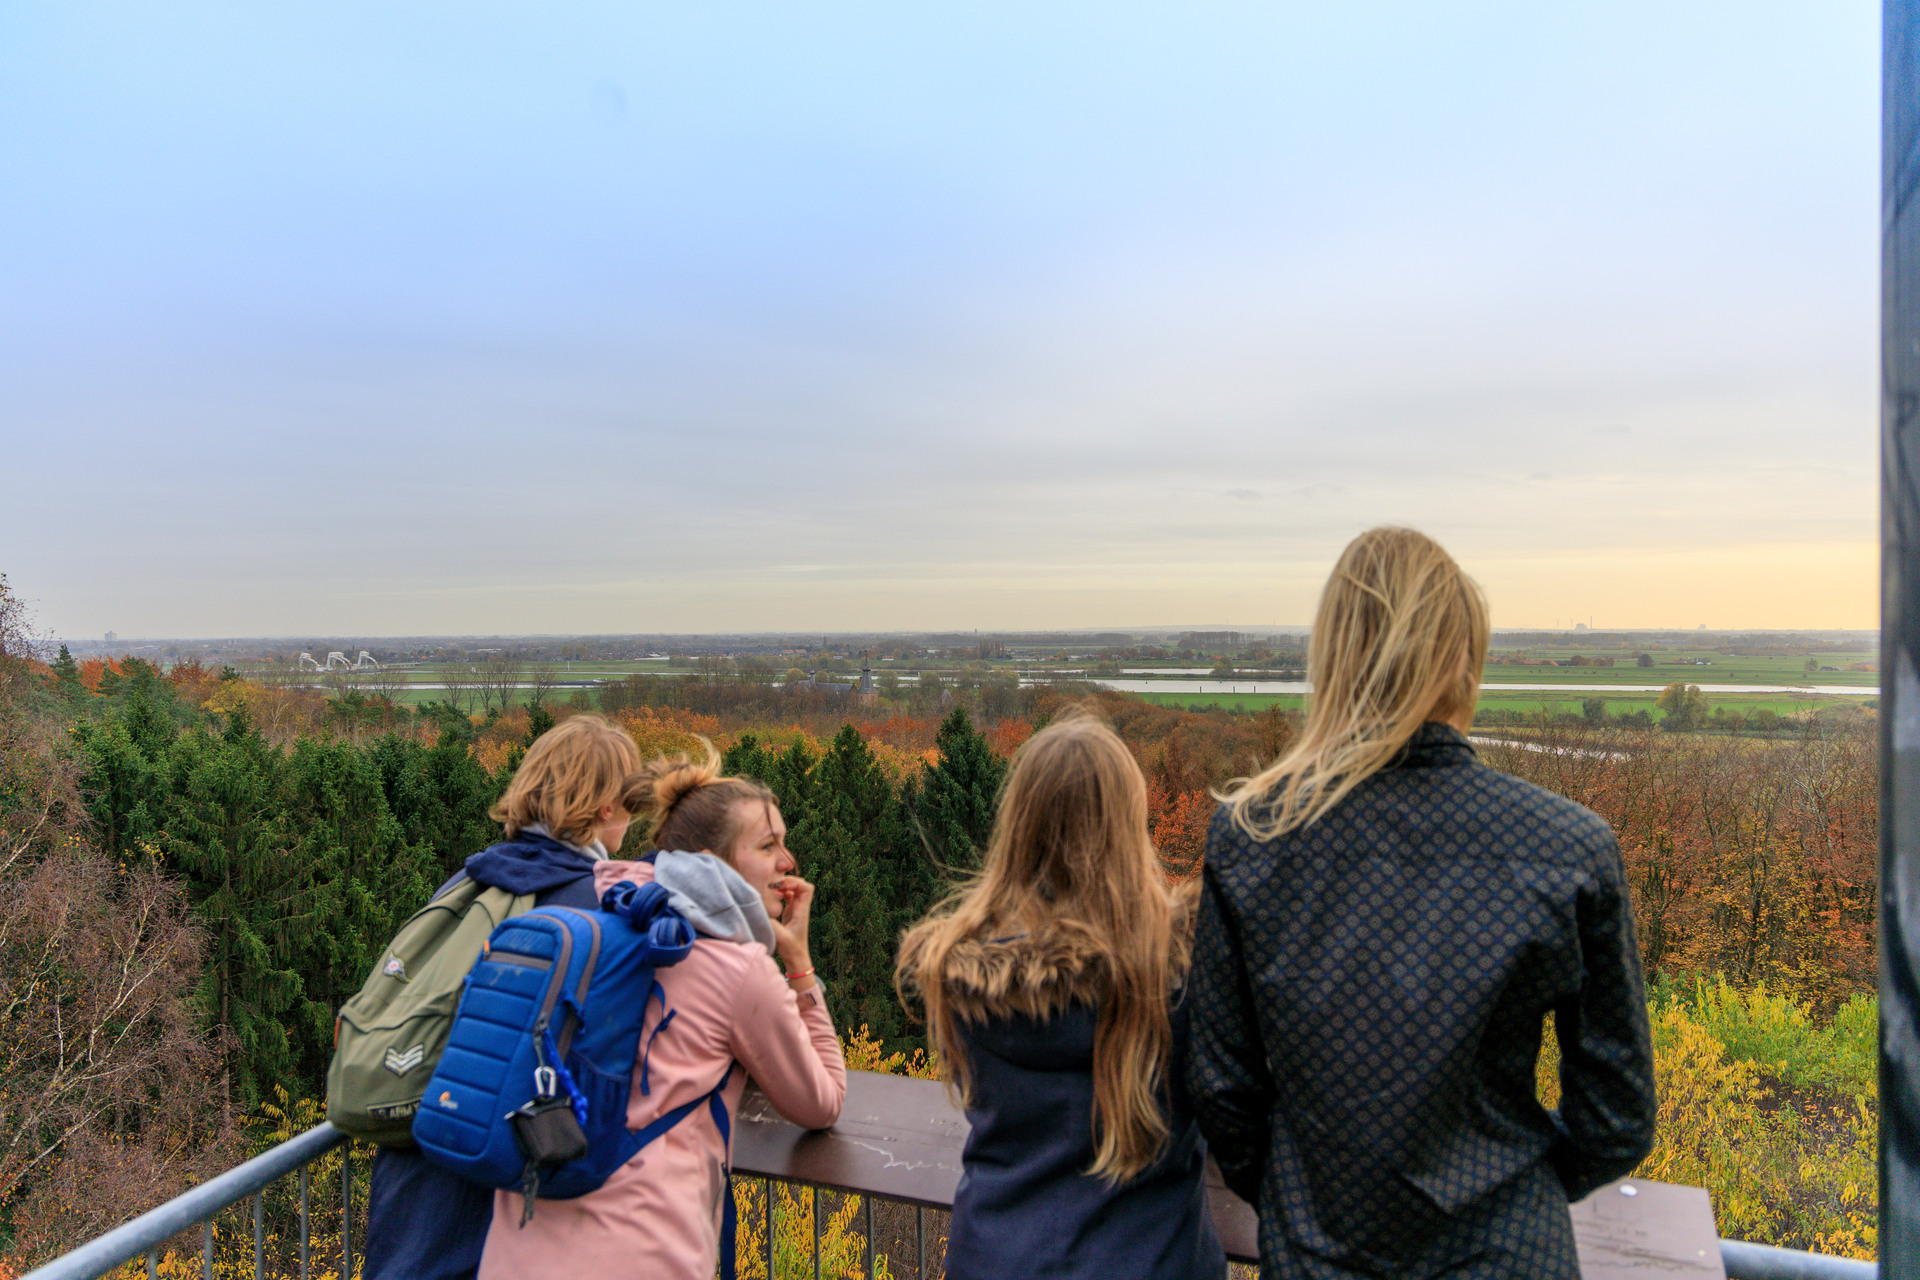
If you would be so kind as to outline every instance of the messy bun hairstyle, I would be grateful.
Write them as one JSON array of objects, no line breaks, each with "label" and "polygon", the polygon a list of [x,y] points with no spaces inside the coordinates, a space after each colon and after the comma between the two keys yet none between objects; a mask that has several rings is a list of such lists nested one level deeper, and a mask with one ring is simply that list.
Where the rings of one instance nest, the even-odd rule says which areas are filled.
[{"label": "messy bun hairstyle", "polygon": [[706,759],[695,763],[685,754],[655,757],[627,779],[623,801],[628,812],[647,815],[651,821],[650,841],[657,849],[712,853],[731,863],[731,848],[741,826],[738,805],[743,801],[777,805],[777,799],[768,787],[752,778],[722,776],[722,760],[709,741],[699,737]]}]

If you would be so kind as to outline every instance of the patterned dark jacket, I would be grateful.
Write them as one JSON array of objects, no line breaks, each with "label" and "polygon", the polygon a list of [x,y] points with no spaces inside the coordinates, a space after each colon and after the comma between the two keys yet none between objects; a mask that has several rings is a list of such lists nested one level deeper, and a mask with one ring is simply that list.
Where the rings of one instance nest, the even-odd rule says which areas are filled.
[{"label": "patterned dark jacket", "polygon": [[[1316,823],[1265,843],[1251,838],[1220,810],[1210,832],[1191,986],[1192,1040],[1186,1076],[1201,1127],[1229,1185],[1259,1208],[1262,1277],[1436,1276],[1575,1280],[1578,1274],[1567,1202],[1631,1171],[1650,1150],[1656,1107],[1639,953],[1617,845],[1607,823],[1584,807],[1483,765],[1458,730],[1429,722],[1390,767],[1367,780]],[[1562,1050],[1560,1111],[1548,1112],[1536,1099],[1535,1063],[1549,1012]]]}]

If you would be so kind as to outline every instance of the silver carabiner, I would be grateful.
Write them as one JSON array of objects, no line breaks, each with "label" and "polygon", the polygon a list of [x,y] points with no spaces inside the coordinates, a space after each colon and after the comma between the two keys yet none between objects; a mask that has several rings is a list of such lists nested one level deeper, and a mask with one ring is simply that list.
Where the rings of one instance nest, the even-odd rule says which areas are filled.
[{"label": "silver carabiner", "polygon": [[537,1098],[550,1098],[558,1093],[557,1075],[552,1067],[543,1065],[535,1068],[533,1075]]}]

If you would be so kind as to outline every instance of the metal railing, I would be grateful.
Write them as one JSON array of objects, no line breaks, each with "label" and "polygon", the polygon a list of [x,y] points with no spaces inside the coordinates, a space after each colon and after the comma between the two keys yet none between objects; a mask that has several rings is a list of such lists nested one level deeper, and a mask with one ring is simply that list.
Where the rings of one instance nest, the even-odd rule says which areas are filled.
[{"label": "metal railing", "polygon": [[[734,1174],[761,1187],[745,1197],[768,1277],[773,1277],[779,1201],[776,1186],[811,1189],[812,1272],[820,1276],[823,1204],[828,1194],[861,1196],[861,1262],[870,1278],[884,1253],[891,1267],[913,1262],[916,1280],[943,1273],[929,1249],[943,1248],[944,1222],[929,1223],[928,1210],[944,1219],[959,1180],[966,1122],[937,1083],[852,1071],[841,1121],[830,1131],[806,1132],[783,1121],[754,1090],[744,1097],[734,1128]],[[346,1135],[325,1122],[26,1275],[23,1280],[95,1280],[144,1255],[153,1276],[161,1246],[197,1225],[202,1229],[202,1275],[214,1275],[214,1219],[218,1214],[252,1197],[255,1280],[266,1280],[265,1193],[277,1181],[298,1174],[299,1275],[307,1280],[311,1263],[310,1169],[314,1161],[347,1143]],[[1723,1239],[1719,1250],[1728,1280],[1878,1280],[1877,1264]],[[1209,1176],[1209,1208],[1230,1260],[1257,1263],[1257,1223],[1253,1209]],[[353,1178],[351,1148],[343,1152],[340,1195],[342,1276],[353,1275]],[[913,1209],[910,1245],[903,1210]],[[1589,1280],[1611,1272],[1587,1266]]]},{"label": "metal railing", "polygon": [[[198,1224],[202,1229],[203,1275],[211,1280],[214,1260],[213,1222],[217,1214],[251,1196],[253,1201],[254,1273],[257,1279],[265,1276],[265,1192],[269,1186],[292,1174],[299,1174],[300,1278],[308,1280],[311,1264],[310,1167],[315,1160],[348,1142],[347,1135],[324,1122],[27,1274],[33,1280],[94,1280],[145,1254],[149,1278],[156,1274],[160,1246]],[[342,1275],[352,1275],[352,1167],[350,1150],[345,1153],[342,1174]]]}]

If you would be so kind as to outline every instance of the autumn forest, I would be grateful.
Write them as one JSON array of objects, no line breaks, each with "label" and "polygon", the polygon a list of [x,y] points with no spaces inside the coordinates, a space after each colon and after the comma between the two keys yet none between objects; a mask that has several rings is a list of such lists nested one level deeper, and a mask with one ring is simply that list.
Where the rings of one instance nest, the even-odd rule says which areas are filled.
[{"label": "autumn forest", "polygon": [[[192,662],[77,661],[31,647],[18,603],[6,597],[11,646],[0,646],[0,1259],[27,1264],[147,1207],[260,1146],[321,1097],[334,1011],[358,985],[395,927],[498,829],[485,817],[528,745],[563,716],[591,709],[611,716],[647,754],[696,750],[702,737],[778,794],[802,873],[818,884],[814,949],[842,1025],[888,1051],[919,1048],[921,1031],[893,993],[890,958],[897,934],[977,862],[1009,757],[1032,732],[1071,703],[1088,704],[1120,732],[1149,779],[1152,834],[1170,879],[1198,874],[1217,788],[1273,759],[1293,738],[1297,711],[1179,710],[1086,685],[989,684],[866,699],[829,689],[797,694],[746,681],[629,679],[584,696],[470,712],[256,680]],[[1647,1175],[1710,1186],[1724,1233],[1864,1256],[1872,1248],[1872,1044],[1877,783],[1872,718],[1809,719],[1764,736],[1708,736],[1544,717],[1479,745],[1488,762],[1593,807],[1615,826],[1630,876],[1659,1040],[1663,1134]],[[1552,1098],[1550,1044],[1542,1092]]]}]

